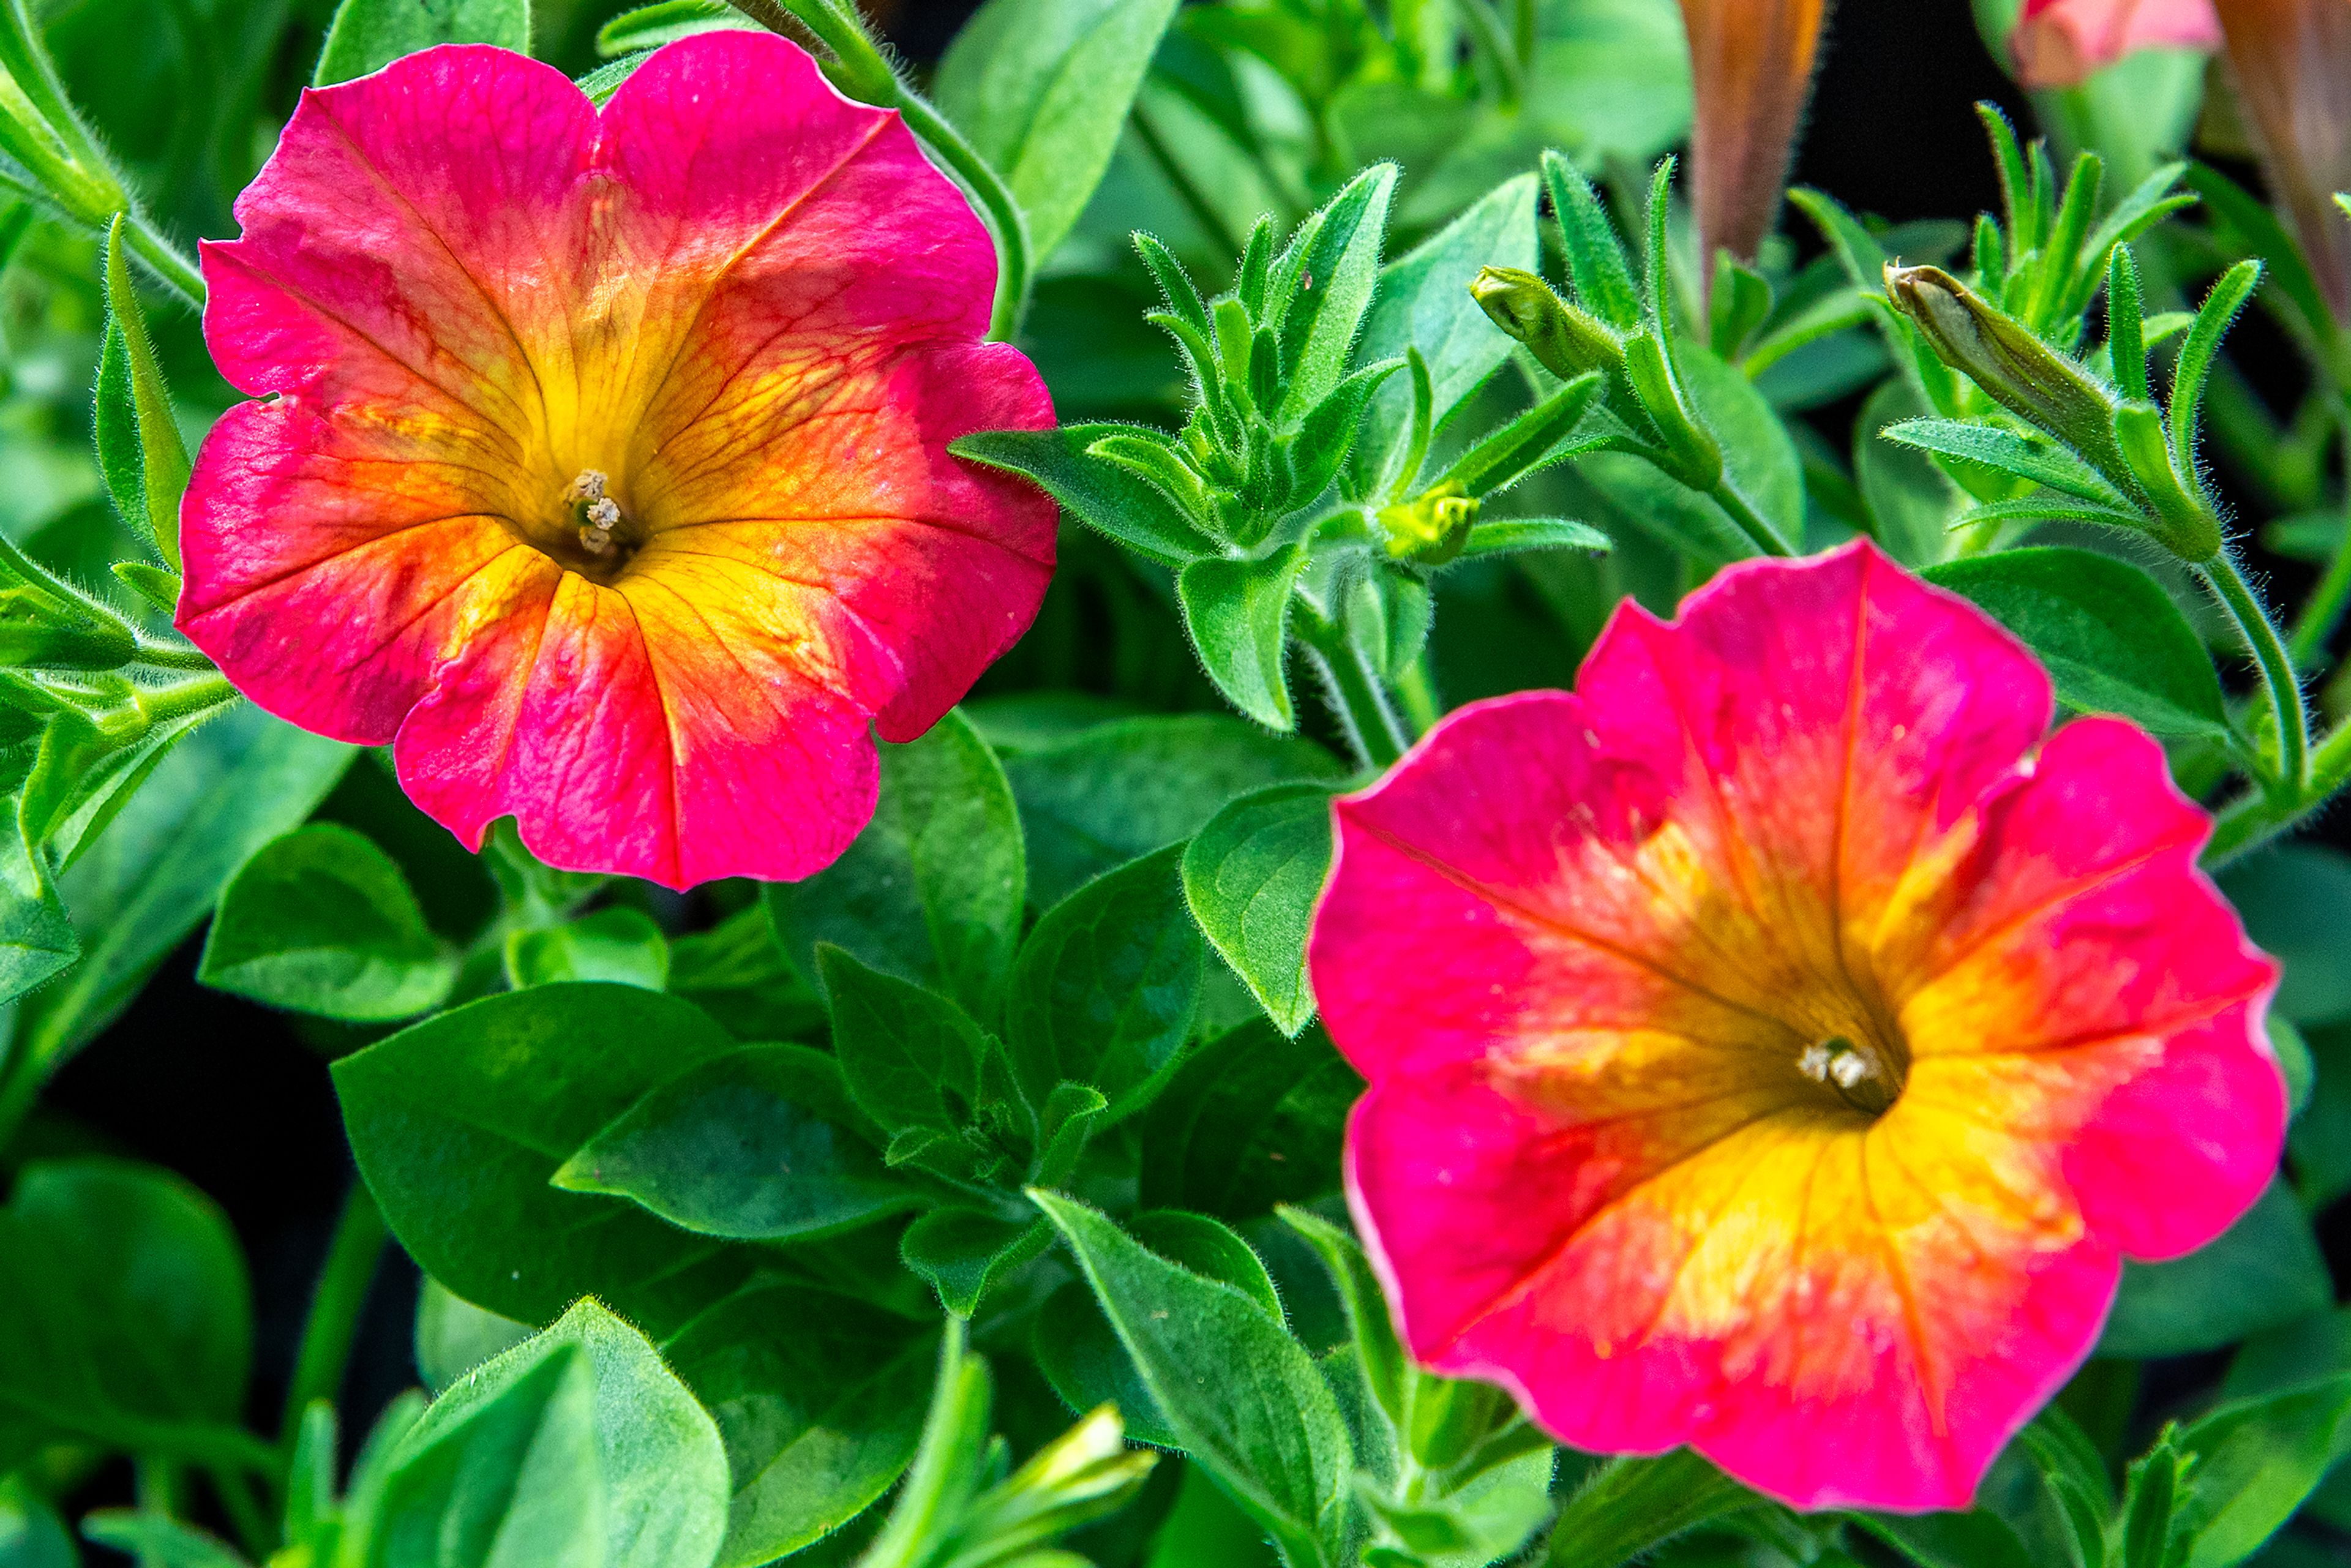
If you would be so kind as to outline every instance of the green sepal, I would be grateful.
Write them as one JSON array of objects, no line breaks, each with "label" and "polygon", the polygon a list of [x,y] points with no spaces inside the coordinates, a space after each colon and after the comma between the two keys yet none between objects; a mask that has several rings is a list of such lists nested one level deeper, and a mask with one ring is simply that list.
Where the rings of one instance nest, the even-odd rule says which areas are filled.
[{"label": "green sepal", "polygon": [[94,427],[99,465],[112,499],[126,523],[152,540],[165,565],[179,570],[178,514],[192,470],[143,317],[131,282],[122,240],[123,216],[117,214],[105,240],[104,272],[107,325],[98,379]]}]

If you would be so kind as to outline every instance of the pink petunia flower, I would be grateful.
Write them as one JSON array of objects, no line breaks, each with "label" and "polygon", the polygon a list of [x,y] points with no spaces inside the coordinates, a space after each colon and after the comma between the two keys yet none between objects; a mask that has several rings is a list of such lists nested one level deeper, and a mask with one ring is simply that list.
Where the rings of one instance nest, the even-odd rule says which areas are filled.
[{"label": "pink petunia flower", "polygon": [[1991,1458],[2089,1354],[2116,1291],[2121,1258],[2172,1258],[2214,1238],[2259,1196],[2279,1160],[2286,1103],[2262,1022],[2276,975],[2194,862],[2209,821],[2169,786],[2158,746],[2127,723],[2083,717],[2046,737],[2052,689],[2032,658],[1973,607],[1907,578],[1865,542],[1816,559],[1734,566],[1667,624],[1628,606],[1601,637],[1573,693],[1531,692],[1483,703],[1449,717],[1377,786],[1338,805],[1338,857],[1312,929],[1311,977],[1332,1038],[1371,1085],[1352,1118],[1345,1171],[1352,1205],[1414,1354],[1441,1371],[1501,1382],[1564,1442],[1619,1453],[1692,1446],[1750,1484],[1796,1506],[1964,1507]]},{"label": "pink petunia flower", "polygon": [[2146,47],[2168,47],[2211,50],[2221,45],[2220,25],[2210,0],[2026,0],[2010,40],[2010,49],[2020,83],[2032,89],[2076,87],[2095,72]]},{"label": "pink petunia flower", "polygon": [[973,430],[1053,424],[1047,392],[1023,355],[985,335],[996,270],[987,234],[895,115],[841,99],[796,45],[765,34],[729,30],[665,47],[599,110],[556,69],[488,47],[439,47],[304,99],[269,163],[236,204],[243,237],[204,246],[207,341],[225,377],[256,401],[231,410],[204,443],[183,508],[182,629],[264,708],[345,741],[390,744],[408,794],[471,846],[508,813],[533,851],[560,867],[626,873],[680,887],[723,875],[799,878],[831,862],[871,817],[878,781],[874,741],[921,735],[1030,623],[1052,569],[1055,507],[1037,490],[950,458],[946,444]]}]

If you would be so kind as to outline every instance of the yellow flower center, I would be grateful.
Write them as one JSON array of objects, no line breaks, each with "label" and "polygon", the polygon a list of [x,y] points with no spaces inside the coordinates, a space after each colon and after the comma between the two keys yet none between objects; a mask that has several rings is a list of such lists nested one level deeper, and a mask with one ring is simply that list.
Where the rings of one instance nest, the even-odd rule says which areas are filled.
[{"label": "yellow flower center", "polygon": [[560,494],[547,517],[536,527],[517,527],[513,529],[523,540],[565,567],[601,583],[611,583],[645,542],[650,531],[631,518],[612,492],[611,477],[602,469],[586,468],[580,471]]}]

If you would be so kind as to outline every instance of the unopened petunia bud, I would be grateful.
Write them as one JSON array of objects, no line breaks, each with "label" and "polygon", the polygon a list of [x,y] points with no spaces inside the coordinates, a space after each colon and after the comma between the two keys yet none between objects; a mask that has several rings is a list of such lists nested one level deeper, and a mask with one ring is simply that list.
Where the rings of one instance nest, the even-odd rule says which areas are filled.
[{"label": "unopened petunia bud", "polygon": [[1467,496],[1458,483],[1446,480],[1416,498],[1382,507],[1376,517],[1384,533],[1387,553],[1395,559],[1414,559],[1426,565],[1441,565],[1458,555],[1481,508],[1479,499]]},{"label": "unopened petunia bud", "polygon": [[1890,299],[1917,328],[1940,359],[1969,375],[1990,396],[2014,413],[2065,443],[2110,479],[2126,469],[2112,431],[2117,399],[2079,365],[1946,272],[1933,267],[1888,267],[1884,277]]},{"label": "unopened petunia bud", "polygon": [[2351,319],[2351,224],[2332,202],[2333,193],[2351,188],[2351,0],[2216,0],[2235,84],[2255,129],[2271,192],[2291,218],[2316,278],[2339,320]]},{"label": "unopened petunia bud", "polygon": [[2211,50],[2221,44],[2220,27],[2210,0],[2026,0],[2008,44],[2019,83],[2033,89],[2074,88],[2095,72],[2140,50],[2156,47]]},{"label": "unopened petunia bud", "polygon": [[1692,68],[1696,116],[1692,140],[1693,201],[1708,273],[1719,250],[1726,248],[1741,260],[1751,260],[1771,229],[1782,194],[1796,128],[1808,95],[1823,18],[1824,0],[1681,0]]},{"label": "unopened petunia bud", "polygon": [[1483,267],[1470,285],[1472,296],[1497,327],[1526,346],[1544,367],[1564,381],[1595,370],[1622,376],[1623,349],[1615,335],[1591,315],[1561,298],[1540,276],[1519,268]]}]

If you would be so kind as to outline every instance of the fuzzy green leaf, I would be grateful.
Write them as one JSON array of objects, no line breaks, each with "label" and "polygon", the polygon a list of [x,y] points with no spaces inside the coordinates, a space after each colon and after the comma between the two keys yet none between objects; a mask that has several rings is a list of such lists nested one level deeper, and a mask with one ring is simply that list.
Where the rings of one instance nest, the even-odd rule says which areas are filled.
[{"label": "fuzzy green leaf", "polygon": [[392,1021],[429,1010],[444,1001],[457,977],[457,957],[434,936],[400,867],[365,836],[343,826],[317,822],[271,842],[246,862],[224,892],[205,944],[197,977],[203,983],[274,1006],[353,1022]]},{"label": "fuzzy green leaf", "polygon": [[1063,1081],[1092,1085],[1112,1100],[1112,1116],[1121,1118],[1148,1102],[1174,1070],[1192,1024],[1204,981],[1205,946],[1183,899],[1179,849],[1170,846],[1096,879],[1046,913],[1022,947],[1015,968],[1007,1016],[1007,1034],[1017,1075],[1031,1103],[1042,1103]]},{"label": "fuzzy green leaf", "polygon": [[1296,727],[1287,670],[1288,626],[1293,590],[1310,553],[1302,541],[1256,561],[1207,558],[1185,567],[1177,580],[1178,600],[1187,632],[1215,685],[1244,716],[1275,731],[1288,732]]},{"label": "fuzzy green leaf", "polygon": [[941,61],[935,89],[938,106],[991,166],[1002,173],[1025,218],[1033,253],[1041,262],[1071,229],[1108,168],[1123,125],[1176,6],[1176,0],[989,0],[962,27]]},{"label": "fuzzy green leaf", "polygon": [[311,84],[320,88],[367,75],[402,57],[442,44],[482,42],[528,54],[531,40],[530,0],[341,0],[329,28]]},{"label": "fuzzy green leaf", "polygon": [[803,1046],[754,1046],[701,1063],[653,1090],[594,1135],[549,1179],[563,1190],[629,1197],[663,1218],[697,1233],[738,1239],[781,1240],[831,1234],[925,1206],[926,1197],[886,1169],[875,1146],[859,1133],[833,1059]]},{"label": "fuzzy green leaf", "polygon": [[2171,599],[2143,570],[2117,559],[2081,549],[2035,547],[1944,563],[1926,570],[1926,580],[1969,598],[2024,641],[2050,671],[2061,699],[2074,709],[2116,713],[2163,736],[2224,738],[2231,733],[2222,691],[2205,645]]},{"label": "fuzzy green leaf", "polygon": [[1314,1006],[1306,974],[1306,941],[1312,914],[1331,858],[1330,790],[1315,783],[1282,785],[1245,797],[1220,811],[1194,839],[1182,858],[1185,896],[1203,932],[1285,1035],[1295,1036],[1311,1017]]}]

